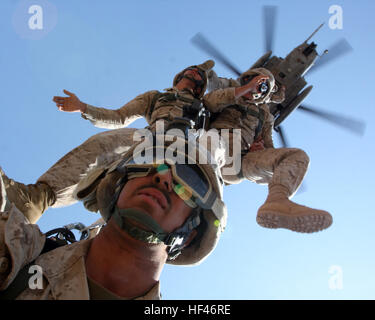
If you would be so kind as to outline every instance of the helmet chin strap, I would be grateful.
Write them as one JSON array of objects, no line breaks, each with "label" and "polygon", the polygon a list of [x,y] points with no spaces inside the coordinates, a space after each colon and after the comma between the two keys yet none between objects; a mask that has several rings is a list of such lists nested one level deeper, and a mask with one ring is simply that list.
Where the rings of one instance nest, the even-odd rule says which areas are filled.
[{"label": "helmet chin strap", "polygon": [[[144,212],[133,208],[125,209],[119,209],[116,205],[112,216],[115,222],[118,226],[132,237],[143,242],[153,244],[158,244],[163,243],[170,247],[168,252],[169,260],[175,259],[180,253],[184,245],[188,239],[193,229],[195,229],[200,223],[200,210],[197,211],[189,216],[189,217],[182,226],[171,233],[165,232],[155,220],[151,216]],[[147,231],[136,226],[130,224],[126,222],[126,218],[137,222],[141,224],[151,231]]]},{"label": "helmet chin strap", "polygon": [[183,75],[181,79],[184,78],[185,78],[191,81],[195,84],[196,88],[201,87],[203,86],[204,82],[203,80],[197,80],[193,77],[189,75]]}]

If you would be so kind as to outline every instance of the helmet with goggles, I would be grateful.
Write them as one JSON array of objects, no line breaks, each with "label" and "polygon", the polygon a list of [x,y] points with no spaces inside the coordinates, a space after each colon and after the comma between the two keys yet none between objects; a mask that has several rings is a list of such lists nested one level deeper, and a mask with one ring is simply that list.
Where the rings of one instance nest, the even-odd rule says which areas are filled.
[{"label": "helmet with goggles", "polygon": [[[183,78],[187,78],[195,83],[196,88],[201,88],[200,92],[195,94],[197,98],[201,98],[206,90],[208,82],[208,72],[213,68],[215,64],[213,60],[208,60],[203,63],[199,65],[189,66],[191,67],[186,68],[180,72],[176,75],[173,81],[173,86],[177,86],[175,85]],[[191,75],[187,75],[185,74],[187,70],[192,70],[197,72],[198,73],[202,80],[198,80],[196,79]]]},{"label": "helmet with goggles", "polygon": [[258,92],[253,94],[254,100],[253,104],[259,104],[268,103],[271,99],[273,93],[277,88],[273,74],[268,70],[264,68],[254,68],[242,73],[239,79],[240,85],[242,86],[250,82],[254,78],[259,75],[268,76],[268,79],[260,84],[258,88]]},{"label": "helmet with goggles", "polygon": [[[108,221],[112,217],[118,225],[132,236],[142,241],[150,243],[165,243],[168,247],[169,258],[167,263],[182,265],[198,264],[214,249],[225,226],[227,214],[225,205],[222,200],[222,182],[219,169],[210,153],[197,145],[194,151],[194,156],[179,148],[172,153],[167,151],[167,146],[152,146],[140,151],[134,146],[121,158],[107,166],[101,174],[93,170],[94,177],[90,177],[90,173],[81,181],[76,190],[76,197],[84,202],[88,201],[92,205],[94,201],[104,220]],[[149,214],[132,209],[121,209],[117,207],[117,201],[121,191],[129,179],[146,176],[157,172],[161,174],[168,171],[171,173],[173,191],[192,208],[192,212],[183,225],[170,233],[165,232]],[[197,237],[185,248],[185,243],[193,229],[197,229]],[[141,228],[126,222],[130,219],[146,227]],[[154,153],[151,159],[145,159],[144,154],[150,154],[150,150]],[[184,163],[176,162],[176,158],[185,160]],[[162,159],[157,159],[157,155],[163,154]],[[186,140],[181,139],[183,144],[187,146]]]}]

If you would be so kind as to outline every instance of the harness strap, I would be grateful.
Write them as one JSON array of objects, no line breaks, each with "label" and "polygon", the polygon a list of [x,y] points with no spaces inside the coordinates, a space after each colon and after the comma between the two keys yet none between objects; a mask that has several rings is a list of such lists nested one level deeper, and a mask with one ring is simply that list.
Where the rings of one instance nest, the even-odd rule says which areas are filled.
[{"label": "harness strap", "polygon": [[[152,217],[141,211],[133,209],[118,209],[117,206],[114,210],[113,215],[114,220],[119,227],[130,234],[134,238],[149,243],[157,244],[162,243],[171,247],[169,252],[176,252],[181,250],[182,246],[186,241],[190,232],[198,226],[201,223],[199,211],[197,213],[190,216],[181,227],[171,233],[166,233]],[[152,230],[148,231],[130,225],[124,221],[124,218],[128,218],[138,222]]]},{"label": "harness strap", "polygon": [[[156,244],[164,242],[168,235],[164,231],[154,219],[148,215],[138,210],[132,209],[118,209],[117,206],[114,210],[113,216],[114,220],[119,227],[130,234],[134,238],[148,243],[152,243]],[[132,226],[127,223],[125,223],[123,218],[128,218],[138,222],[144,225],[153,231],[146,231],[134,226]]]},{"label": "harness strap", "polygon": [[200,101],[199,99],[193,99],[187,98],[176,93],[165,92],[163,93],[159,92],[155,94],[151,102],[150,108],[148,114],[149,118],[150,117],[154,110],[156,102],[161,98],[162,98],[166,101],[175,101],[179,100],[187,103],[192,104],[197,101],[201,102]]},{"label": "harness strap", "polygon": [[258,125],[255,131],[254,137],[254,141],[256,139],[261,132],[264,124],[265,113],[263,109],[261,108],[259,108],[259,112],[256,111],[241,105],[236,104],[236,105],[229,106],[228,108],[232,108],[240,112],[241,112],[243,118],[247,116],[248,115],[252,116],[258,119]]}]

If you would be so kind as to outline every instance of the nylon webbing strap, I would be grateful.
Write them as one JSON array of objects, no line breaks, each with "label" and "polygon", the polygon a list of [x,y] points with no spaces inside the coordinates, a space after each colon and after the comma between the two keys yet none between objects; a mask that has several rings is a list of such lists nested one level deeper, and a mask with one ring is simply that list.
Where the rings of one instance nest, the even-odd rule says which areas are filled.
[{"label": "nylon webbing strap", "polygon": [[[121,228],[127,232],[133,237],[140,240],[150,243],[162,243],[166,238],[168,236],[152,217],[138,210],[132,209],[119,209],[116,207],[113,214],[113,217],[115,221]],[[138,222],[144,225],[152,230],[152,232],[146,231],[139,228],[135,226],[132,226],[124,222],[124,218],[128,218]]]},{"label": "nylon webbing strap", "polygon": [[17,298],[26,288],[27,290],[29,279],[33,275],[29,274],[29,269],[32,264],[33,266],[33,262],[31,262],[21,269],[18,273],[16,277],[13,281],[8,287],[8,288],[3,291],[0,291],[0,300],[13,300]]},{"label": "nylon webbing strap", "polygon": [[156,102],[161,98],[162,98],[166,101],[175,101],[180,100],[180,101],[192,104],[195,103],[193,102],[197,100],[201,101],[198,99],[190,99],[182,96],[177,93],[171,93],[167,92],[163,93],[160,92],[156,93],[152,100],[149,112],[149,114],[150,118],[154,110]]},{"label": "nylon webbing strap", "polygon": [[241,112],[242,116],[245,117],[246,115],[250,115],[258,119],[258,125],[255,131],[255,133],[254,137],[256,138],[261,132],[264,122],[264,110],[260,108],[259,107],[259,112],[253,110],[244,106],[235,104],[229,107]]},{"label": "nylon webbing strap", "polygon": [[[23,291],[27,289],[29,284],[29,280],[32,275],[28,272],[30,267],[35,264],[35,260],[25,266],[20,270],[15,278],[5,291],[0,291],[0,300],[13,300],[17,298]],[[40,255],[47,252],[51,251],[61,246],[66,245],[51,239],[47,238],[46,239],[45,243]]]},{"label": "nylon webbing strap", "polygon": [[126,232],[132,237],[139,240],[149,243],[154,244],[159,244],[164,242],[160,239],[161,235],[156,235],[151,232],[148,232],[137,227],[129,225],[130,224],[124,223],[123,224],[122,230]]},{"label": "nylon webbing strap", "polygon": [[148,114],[150,118],[153,112],[156,102],[163,94],[164,93],[159,92],[155,94],[151,102],[149,113]]},{"label": "nylon webbing strap", "polygon": [[264,110],[260,108],[259,111],[258,121],[258,125],[255,132],[254,138],[256,139],[260,133],[261,133],[264,122]]}]

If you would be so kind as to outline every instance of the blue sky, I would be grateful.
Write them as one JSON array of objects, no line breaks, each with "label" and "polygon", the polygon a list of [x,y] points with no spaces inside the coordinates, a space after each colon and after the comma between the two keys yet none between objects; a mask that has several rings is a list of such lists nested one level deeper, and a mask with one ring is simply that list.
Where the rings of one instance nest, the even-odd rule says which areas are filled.
[{"label": "blue sky", "polygon": [[[305,181],[307,191],[294,196],[295,202],[330,211],[335,219],[332,228],[315,234],[300,234],[284,230],[270,230],[258,226],[255,220],[257,210],[266,197],[268,188],[248,182],[225,188],[225,199],[229,211],[228,225],[216,250],[203,264],[197,267],[165,266],[161,281],[162,299],[375,299],[374,218],[373,204],[375,175],[374,170],[373,88],[375,69],[373,60],[375,27],[373,16],[375,5],[373,1],[258,1],[191,1],[183,3],[169,0],[151,1],[51,1],[44,0],[26,1],[2,0],[0,24],[0,104],[1,108],[0,145],[0,164],[8,176],[25,183],[32,183],[62,156],[94,134],[102,131],[83,119],[79,115],[59,112],[52,101],[53,95],[61,95],[63,88],[73,92],[83,101],[96,106],[118,108],[139,94],[149,90],[161,90],[171,86],[174,75],[185,67],[205,61],[209,56],[192,45],[190,39],[200,31],[244,71],[264,53],[264,47],[261,15],[262,5],[279,5],[273,54],[282,57],[302,42],[324,21],[324,27],[311,39],[318,44],[317,51],[321,53],[338,39],[344,37],[355,50],[305,78],[315,88],[305,100],[306,104],[366,121],[366,133],[361,137],[296,111],[283,123],[290,145],[305,150],[312,160]],[[66,208],[48,210],[38,223],[44,232],[77,220],[87,224],[97,219],[79,203]],[[24,9],[36,3],[44,8],[45,29],[38,34],[25,27],[30,16]],[[343,29],[329,29],[330,5],[340,5],[343,11]],[[334,290],[329,285],[335,275],[329,272],[332,267],[342,271],[342,288]],[[214,69],[220,76],[234,76],[218,63]],[[138,120],[130,126],[140,128],[146,126],[145,120]],[[281,145],[275,135],[275,145]]]}]

